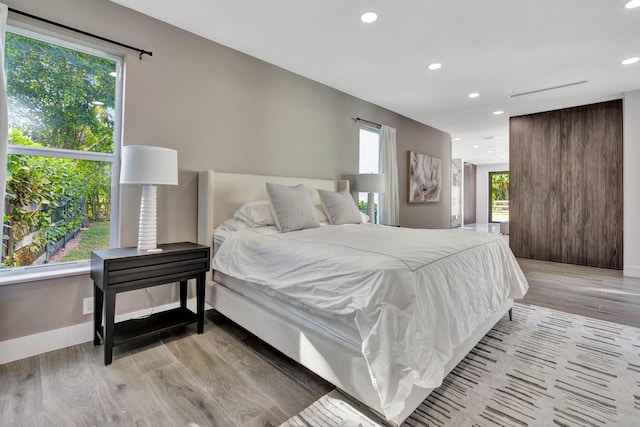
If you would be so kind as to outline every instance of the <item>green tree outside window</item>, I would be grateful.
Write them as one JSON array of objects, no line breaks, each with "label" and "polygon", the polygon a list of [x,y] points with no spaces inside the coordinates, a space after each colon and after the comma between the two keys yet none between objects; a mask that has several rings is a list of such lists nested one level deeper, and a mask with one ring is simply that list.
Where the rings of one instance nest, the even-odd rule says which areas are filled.
[{"label": "green tree outside window", "polygon": [[[114,141],[117,61],[111,60],[8,31],[6,35],[5,56],[9,110],[9,143],[11,147],[29,147],[37,150],[37,154],[8,154],[2,261],[3,266],[19,266],[48,261],[61,242],[96,222],[109,220],[111,207],[111,157],[104,161],[75,158],[73,152],[114,153]],[[96,248],[109,246],[109,235],[102,232],[104,238],[96,240]],[[48,149],[73,150],[63,154]]]}]

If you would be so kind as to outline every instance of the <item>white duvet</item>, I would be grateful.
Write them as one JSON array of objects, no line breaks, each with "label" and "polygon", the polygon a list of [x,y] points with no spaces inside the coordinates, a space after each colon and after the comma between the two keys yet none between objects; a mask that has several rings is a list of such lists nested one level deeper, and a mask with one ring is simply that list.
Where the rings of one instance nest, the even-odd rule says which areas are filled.
[{"label": "white duvet", "polygon": [[444,367],[452,356],[454,348],[472,334],[475,328],[500,308],[508,298],[522,298],[528,289],[526,280],[504,239],[497,234],[468,232],[456,230],[423,230],[361,224],[332,226],[281,234],[265,234],[250,230],[229,233],[214,257],[213,268],[226,274],[260,286],[262,290],[276,297],[329,317],[352,318],[362,339],[362,352],[368,364],[372,382],[379,395],[384,414],[391,419],[404,409],[404,401],[414,385],[432,389],[439,386],[444,378]]}]

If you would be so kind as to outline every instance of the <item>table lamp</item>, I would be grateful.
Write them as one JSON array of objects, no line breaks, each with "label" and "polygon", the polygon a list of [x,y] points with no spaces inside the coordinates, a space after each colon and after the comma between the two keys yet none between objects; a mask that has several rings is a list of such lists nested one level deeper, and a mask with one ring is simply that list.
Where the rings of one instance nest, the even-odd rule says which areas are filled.
[{"label": "table lamp", "polygon": [[138,249],[150,252],[161,252],[162,248],[157,248],[157,185],[178,185],[178,172],[177,151],[172,149],[150,146],[131,145],[123,147],[120,180],[120,184],[142,184],[142,192],[140,210],[138,237]]},{"label": "table lamp", "polygon": [[369,216],[371,223],[375,223],[374,197],[374,193],[385,193],[385,181],[384,174],[368,173],[370,174],[358,174],[358,192],[368,192],[367,209],[367,215]]}]

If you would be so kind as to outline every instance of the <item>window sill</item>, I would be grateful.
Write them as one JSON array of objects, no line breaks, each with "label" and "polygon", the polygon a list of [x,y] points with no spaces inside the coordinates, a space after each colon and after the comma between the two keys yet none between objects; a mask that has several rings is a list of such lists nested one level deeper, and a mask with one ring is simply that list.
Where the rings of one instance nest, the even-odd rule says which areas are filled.
[{"label": "window sill", "polygon": [[90,273],[90,261],[71,262],[67,265],[43,266],[0,270],[0,286],[17,284],[29,282],[46,280],[50,279],[88,274]]}]

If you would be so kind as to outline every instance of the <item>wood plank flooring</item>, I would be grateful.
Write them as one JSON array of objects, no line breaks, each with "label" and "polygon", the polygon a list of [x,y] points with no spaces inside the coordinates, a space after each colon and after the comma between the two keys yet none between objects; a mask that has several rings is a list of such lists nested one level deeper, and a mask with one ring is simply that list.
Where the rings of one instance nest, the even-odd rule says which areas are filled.
[{"label": "wood plank flooring", "polygon": [[530,289],[521,302],[550,308],[566,312],[632,326],[640,327],[640,278],[624,277],[621,271],[575,265],[557,263],[519,258],[518,261],[529,283]]},{"label": "wood plank flooring", "polygon": [[[91,342],[43,354],[0,366],[0,426],[82,425],[120,425],[161,426],[165,425],[238,426],[256,427],[278,425],[332,389],[331,385],[281,354],[214,311],[207,314],[204,334],[196,335],[194,327],[189,327],[182,333],[169,333],[114,348],[114,362],[108,367],[103,366],[103,346],[93,347]],[[523,302],[611,321],[640,327],[640,279],[626,278],[617,271],[520,259],[520,263],[529,281],[530,289]]]}]

